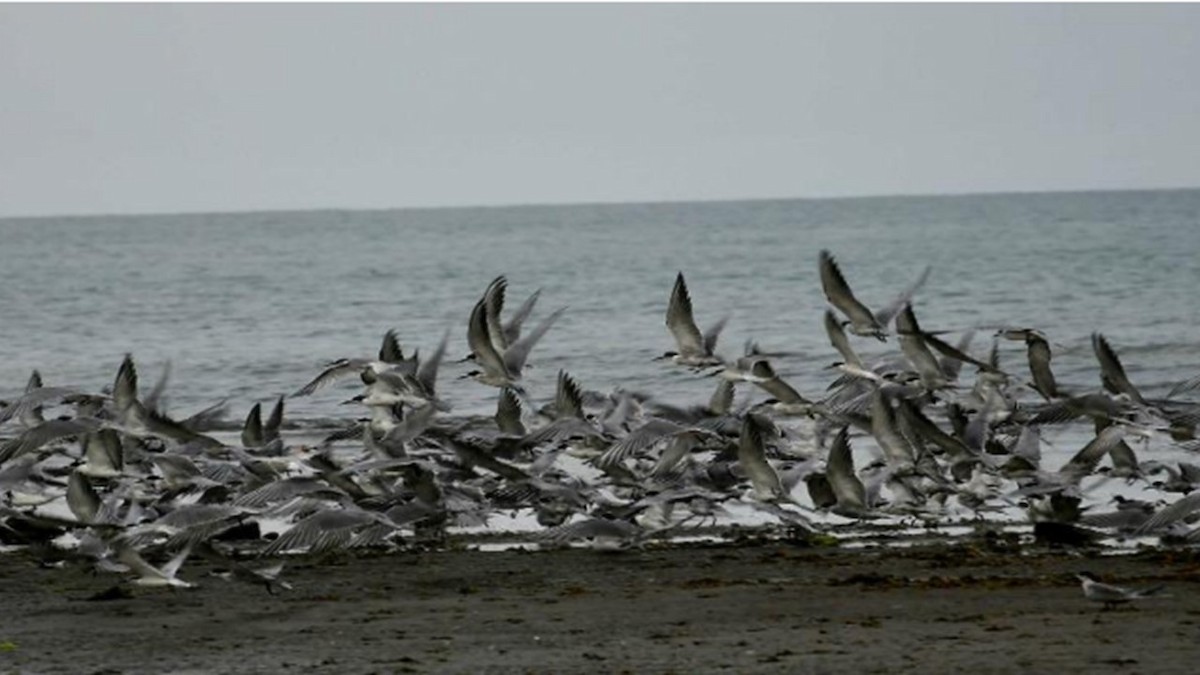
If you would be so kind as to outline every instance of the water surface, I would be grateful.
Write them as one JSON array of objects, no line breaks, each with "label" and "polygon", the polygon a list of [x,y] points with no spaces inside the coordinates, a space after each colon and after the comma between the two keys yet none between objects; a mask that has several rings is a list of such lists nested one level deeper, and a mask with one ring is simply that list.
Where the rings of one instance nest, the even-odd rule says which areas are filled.
[{"label": "water surface", "polygon": [[[31,369],[39,367],[49,385],[108,386],[125,351],[133,353],[147,387],[168,360],[173,363],[170,409],[182,415],[228,397],[238,418],[252,403],[293,391],[338,357],[373,355],[385,330],[396,328],[406,349],[432,350],[444,330],[451,330],[451,356],[466,354],[465,325],[472,305],[495,275],[508,275],[510,308],[538,287],[544,291],[533,322],[561,305],[570,308],[532,354],[527,377],[533,397],[550,399],[557,369],[566,368],[590,389],[636,388],[682,403],[705,400],[713,382],[650,359],[673,346],[663,320],[675,272],[685,272],[701,328],[727,314],[731,317],[718,351],[736,357],[747,338],[795,355],[778,360],[779,369],[802,393],[817,397],[831,378],[822,368],[837,359],[820,326],[825,304],[817,274],[817,252],[824,247],[834,252],[857,295],[870,306],[882,305],[930,264],[934,270],[915,307],[923,327],[956,331],[979,327],[976,351],[987,350],[995,324],[1038,326],[1052,339],[1059,380],[1091,389],[1100,383],[1088,340],[1091,331],[1103,331],[1120,353],[1134,382],[1152,394],[1200,371],[1200,190],[724,202],[18,219],[0,220],[0,264],[5,282],[0,299],[0,397],[19,393]],[[496,390],[456,378],[466,367],[446,365],[440,385],[457,412],[485,412],[494,405]],[[349,416],[337,403],[357,390],[352,381],[291,404],[291,417]],[[1024,374],[1023,344],[1003,344],[1004,365]],[[890,348],[867,339],[855,345],[874,354]]]}]

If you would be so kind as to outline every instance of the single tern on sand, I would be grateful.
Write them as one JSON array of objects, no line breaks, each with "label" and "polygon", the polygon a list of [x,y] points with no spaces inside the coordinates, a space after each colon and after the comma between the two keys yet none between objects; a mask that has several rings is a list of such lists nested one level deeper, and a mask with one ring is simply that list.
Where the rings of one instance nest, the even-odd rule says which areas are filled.
[{"label": "single tern on sand", "polygon": [[1075,576],[1082,583],[1082,590],[1086,599],[1095,602],[1103,603],[1103,609],[1107,610],[1132,601],[1142,600],[1158,594],[1166,587],[1161,585],[1143,589],[1132,589],[1099,582],[1090,572],[1081,572]]}]

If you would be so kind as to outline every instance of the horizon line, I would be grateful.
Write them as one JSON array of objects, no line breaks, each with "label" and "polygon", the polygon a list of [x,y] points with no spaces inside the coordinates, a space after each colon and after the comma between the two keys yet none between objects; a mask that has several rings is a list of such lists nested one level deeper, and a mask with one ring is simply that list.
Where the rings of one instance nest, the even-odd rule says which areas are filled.
[{"label": "horizon line", "polygon": [[859,195],[743,197],[618,201],[613,200],[489,203],[450,205],[445,204],[373,207],[347,207],[329,206],[286,208],[255,208],[236,210],[132,211],[126,212],[58,213],[0,215],[1,220],[88,219],[121,217],[138,218],[156,217],[315,213],[377,213],[403,211],[486,210],[603,206],[640,206],[761,202],[837,201],[909,198],[947,198],[999,196],[1149,192],[1180,192],[1200,190],[1200,185],[1186,186],[1131,188],[1034,189],[988,190],[937,193],[929,192],[860,194]]}]

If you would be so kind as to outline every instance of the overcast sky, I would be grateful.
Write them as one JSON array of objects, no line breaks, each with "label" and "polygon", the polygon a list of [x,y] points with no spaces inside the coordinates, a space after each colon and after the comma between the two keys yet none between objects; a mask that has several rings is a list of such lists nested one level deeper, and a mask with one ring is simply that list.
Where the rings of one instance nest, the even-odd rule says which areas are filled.
[{"label": "overcast sky", "polygon": [[0,5],[0,215],[157,212],[633,201],[1197,186],[1200,180],[1200,5],[1154,6],[570,5],[122,6]]}]

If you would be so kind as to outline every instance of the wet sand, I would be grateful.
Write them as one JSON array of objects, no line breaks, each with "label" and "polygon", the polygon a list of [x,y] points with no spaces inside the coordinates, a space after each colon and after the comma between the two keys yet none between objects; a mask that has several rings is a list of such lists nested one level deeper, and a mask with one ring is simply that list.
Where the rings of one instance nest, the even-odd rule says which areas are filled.
[{"label": "wet sand", "polygon": [[[0,672],[61,673],[223,672],[391,673],[396,672],[632,672],[928,673],[945,672],[1195,672],[1200,662],[1200,558],[1189,552],[1156,551],[1114,557],[1065,551],[993,550],[981,543],[898,549],[851,550],[762,541],[731,545],[696,545],[615,552],[584,550],[482,552],[478,551],[411,552],[290,560],[284,576],[295,588],[272,597],[263,588],[207,576],[213,565],[201,559],[189,560],[179,575],[201,587],[180,591],[134,588],[132,598],[87,600],[113,586],[113,575],[94,576],[77,569],[42,569],[23,552],[0,556]],[[1084,599],[1072,573],[1087,569],[1107,581],[1136,586],[1166,583],[1168,593],[1131,608],[1103,612]]]}]

